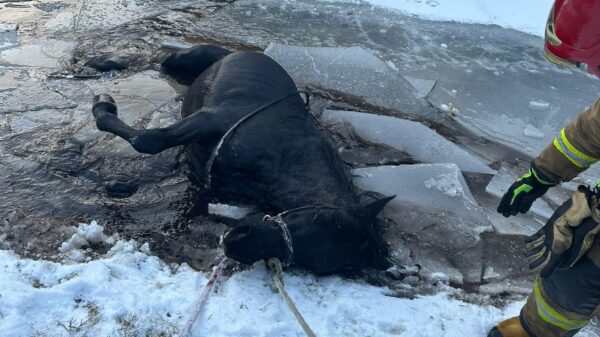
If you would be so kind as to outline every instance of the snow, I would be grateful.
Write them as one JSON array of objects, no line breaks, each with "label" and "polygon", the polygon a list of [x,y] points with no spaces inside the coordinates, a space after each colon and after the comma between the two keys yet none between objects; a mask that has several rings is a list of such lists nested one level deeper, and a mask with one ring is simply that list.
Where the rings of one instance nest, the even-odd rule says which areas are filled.
[{"label": "snow", "polygon": [[460,180],[456,179],[456,176],[451,173],[445,173],[437,176],[438,177],[431,178],[425,181],[425,186],[430,189],[433,188],[438,190],[442,192],[446,195],[453,197],[463,196],[464,190]]},{"label": "snow", "polygon": [[381,116],[365,113],[346,111],[325,110],[322,117],[323,122],[330,123],[349,122],[359,137],[374,143],[385,144],[407,153],[420,161],[432,163],[440,163],[455,162],[463,171],[487,174],[493,174],[495,171],[488,167],[483,160],[476,157],[440,135],[435,131],[418,122],[411,121],[387,116]]},{"label": "snow", "polygon": [[[84,263],[57,263],[41,260],[37,261],[21,258],[9,251],[0,249],[0,330],[4,336],[18,337],[41,336],[126,336],[134,330],[136,336],[175,336],[188,320],[197,299],[207,280],[206,276],[191,269],[186,265],[170,266],[150,254],[147,245],[140,245],[133,241],[117,241],[109,252],[97,260]],[[443,285],[437,295],[418,297],[414,300],[391,297],[391,290],[337,277],[318,277],[294,270],[283,274],[287,290],[308,322],[319,336],[443,336],[483,336],[495,322],[517,314],[523,302],[518,301],[503,309],[487,306],[479,306],[454,299],[460,292]],[[303,336],[303,333],[284,303],[272,289],[264,264],[259,263],[250,269],[221,279],[192,331],[192,336]],[[101,238],[96,223],[80,227],[80,234]],[[445,275],[437,274],[438,279],[446,279]]]},{"label": "snow", "polygon": [[[19,337],[42,336],[64,337],[85,336],[177,336],[190,317],[198,297],[207,281],[206,275],[193,270],[186,265],[168,265],[150,253],[147,245],[140,245],[133,241],[118,241],[108,253],[96,260],[85,263],[59,263],[21,258],[10,251],[0,250],[0,330],[3,336]],[[503,308],[469,303],[458,299],[466,296],[462,292],[442,284],[438,294],[411,299],[392,297],[392,290],[334,276],[319,277],[295,270],[284,272],[286,289],[310,325],[318,336],[402,336],[406,337],[441,336],[453,337],[472,336],[484,336],[493,325],[503,319],[517,315],[525,301],[515,301]],[[271,280],[263,263],[257,263],[253,268],[219,279],[192,331],[192,336],[238,337],[243,336],[305,336],[281,298],[274,292]],[[98,228],[92,223],[79,229],[85,234],[99,233]],[[448,279],[444,273],[434,273],[434,277],[440,282]],[[582,337],[598,336],[589,330],[581,333]]]},{"label": "snow", "polygon": [[[544,36],[545,30],[545,23],[554,0],[532,0],[526,1],[512,0],[500,1],[476,0],[367,0],[370,4],[387,8],[411,15],[416,15],[428,19],[440,21],[454,21],[468,23],[493,24],[522,31],[539,36]],[[325,0],[331,2],[354,2],[346,0]]]}]

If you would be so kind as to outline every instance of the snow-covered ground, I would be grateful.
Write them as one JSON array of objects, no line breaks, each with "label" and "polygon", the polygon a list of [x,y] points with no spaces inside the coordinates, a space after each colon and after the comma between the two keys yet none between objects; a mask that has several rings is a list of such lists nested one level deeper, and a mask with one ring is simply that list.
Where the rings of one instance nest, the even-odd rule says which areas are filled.
[{"label": "snow-covered ground", "polygon": [[[0,336],[15,337],[46,336],[176,336],[192,315],[197,299],[207,280],[206,275],[194,271],[186,265],[168,265],[152,255],[147,246],[131,241],[126,242],[103,236],[97,225],[80,225],[78,232],[60,250],[67,255],[88,238],[113,244],[111,250],[99,259],[85,263],[71,262],[59,263],[21,259],[10,251],[0,250]],[[487,330],[500,319],[518,314],[523,302],[516,302],[503,309],[466,303],[451,297],[458,291],[442,286],[442,292],[432,296],[425,296],[410,300],[390,296],[390,290],[336,277],[317,277],[293,270],[284,277],[287,290],[318,336],[453,336],[484,336]],[[273,290],[272,283],[263,264],[258,264],[250,270],[221,278],[192,331],[192,336],[304,336],[302,331],[282,300]]]},{"label": "snow-covered ground", "polygon": [[[514,0],[496,1],[480,0],[365,0],[373,5],[390,8],[407,14],[420,16],[428,19],[446,21],[454,21],[468,23],[494,24],[540,36],[544,36],[545,25],[553,0],[530,0],[526,1]],[[359,2],[362,0],[326,0],[332,2]]]}]

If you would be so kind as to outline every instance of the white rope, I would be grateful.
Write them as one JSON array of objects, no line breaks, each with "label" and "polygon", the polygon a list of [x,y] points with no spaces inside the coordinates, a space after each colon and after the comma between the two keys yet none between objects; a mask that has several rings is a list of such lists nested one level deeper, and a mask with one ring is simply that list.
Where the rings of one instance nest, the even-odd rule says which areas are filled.
[{"label": "white rope", "polygon": [[206,301],[215,282],[219,274],[222,270],[229,258],[224,257],[221,261],[217,267],[215,267],[206,285],[203,290],[197,303],[195,309],[191,318],[186,324],[179,335],[181,337],[189,337],[192,329],[194,325],[197,320],[203,306]]},{"label": "white rope", "polygon": [[282,275],[282,266],[280,260],[276,258],[269,259],[267,264],[273,280],[277,288],[279,293],[290,309],[301,326],[305,333],[309,337],[317,337],[313,331],[307,323],[287,293],[284,287]]}]

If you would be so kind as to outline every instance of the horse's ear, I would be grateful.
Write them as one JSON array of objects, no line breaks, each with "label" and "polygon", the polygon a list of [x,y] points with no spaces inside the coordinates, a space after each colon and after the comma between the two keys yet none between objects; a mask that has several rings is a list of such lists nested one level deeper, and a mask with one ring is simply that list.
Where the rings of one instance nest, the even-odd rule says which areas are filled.
[{"label": "horse's ear", "polygon": [[382,211],[386,204],[396,197],[396,195],[392,196],[383,198],[370,203],[364,206],[363,205],[363,210],[368,217],[372,217],[373,218],[375,217]]}]

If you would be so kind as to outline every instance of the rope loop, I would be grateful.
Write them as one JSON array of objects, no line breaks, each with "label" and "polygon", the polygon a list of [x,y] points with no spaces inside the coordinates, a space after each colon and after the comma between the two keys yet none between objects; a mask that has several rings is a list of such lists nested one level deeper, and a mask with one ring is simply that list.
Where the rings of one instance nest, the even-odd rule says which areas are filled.
[{"label": "rope loop", "polygon": [[282,237],[284,240],[286,247],[286,251],[285,258],[283,262],[283,266],[287,267],[292,264],[294,256],[294,252],[292,238],[289,228],[288,224],[284,220],[280,213],[279,215],[275,216],[266,215],[262,218],[264,222],[272,222],[276,223],[281,230]]}]

